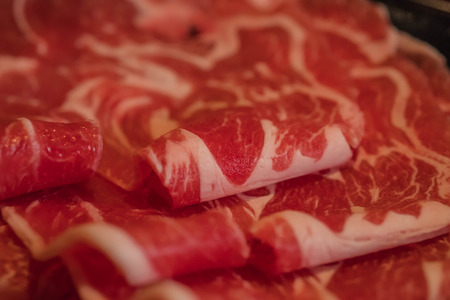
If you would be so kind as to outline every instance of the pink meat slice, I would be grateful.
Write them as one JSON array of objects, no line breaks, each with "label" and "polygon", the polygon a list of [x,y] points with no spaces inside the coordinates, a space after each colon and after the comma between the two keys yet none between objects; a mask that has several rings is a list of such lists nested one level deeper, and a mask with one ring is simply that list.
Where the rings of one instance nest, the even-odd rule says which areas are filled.
[{"label": "pink meat slice", "polygon": [[[255,240],[253,264],[270,273],[278,273],[322,264],[426,239],[448,232],[450,193],[449,187],[450,173],[450,160],[447,145],[450,141],[445,124],[448,113],[439,108],[440,98],[434,97],[434,89],[422,71],[402,57],[397,57],[380,66],[354,69],[353,74],[360,87],[359,103],[366,116],[366,133],[351,166],[322,176],[311,176],[281,183],[276,186],[273,198],[262,213],[262,218],[251,228]],[[432,132],[433,140],[429,139],[427,132]]]},{"label": "pink meat slice", "polygon": [[140,286],[160,279],[212,268],[227,268],[245,264],[250,250],[243,232],[229,209],[216,209],[181,217],[163,216],[160,211],[145,205],[146,200],[143,195],[126,193],[98,179],[94,179],[95,185],[90,182],[79,185],[64,187],[51,191],[42,191],[32,196],[27,196],[4,207],[2,212],[5,219],[20,237],[36,259],[45,260],[60,255],[70,266],[70,262],[76,260],[79,273],[89,277],[93,275],[92,267],[98,265],[99,276],[93,276],[92,280],[97,280],[106,272],[103,266],[109,266],[127,282],[133,286]]},{"label": "pink meat slice", "polygon": [[[285,99],[278,99],[282,102],[250,108],[245,107],[212,112],[207,116],[187,124],[164,135],[139,152],[144,161],[149,163],[156,175],[151,183],[175,207],[189,205],[243,192],[292,178],[345,164],[352,156],[352,148],[344,133],[338,106],[331,101],[311,99],[300,95],[293,95]],[[360,112],[353,106],[355,115]],[[362,128],[362,123],[354,125]]]},{"label": "pink meat slice", "polygon": [[[148,287],[145,291],[141,291],[136,295],[141,295],[141,300],[150,295],[164,299],[169,299],[173,296],[172,292],[176,290],[192,299],[207,299],[214,295],[219,299],[352,299],[368,299],[404,297],[415,299],[431,299],[435,297],[441,300],[448,296],[448,291],[445,292],[448,276],[446,270],[448,265],[449,240],[448,235],[435,238],[428,241],[344,261],[342,263],[290,273],[275,277],[267,277],[250,268],[231,271],[207,272],[192,276],[178,278],[174,281],[168,281]],[[222,291],[218,297],[216,291]]]},{"label": "pink meat slice", "polygon": [[93,176],[99,162],[102,151],[102,139],[97,126],[90,122],[68,123],[45,122],[22,118],[12,122],[2,122],[0,129],[1,150],[0,155],[0,196],[1,200],[37,190],[78,182]]},{"label": "pink meat slice", "polygon": [[[140,273],[138,278],[132,276],[143,267],[136,265],[127,272],[106,260],[104,254],[91,248],[81,247],[74,247],[62,255],[63,259],[70,270],[74,279],[78,286],[89,286],[91,289],[80,289],[79,292],[82,297],[88,299],[93,291],[102,294],[111,299],[127,299],[131,297],[135,290],[154,282],[184,274],[190,274],[209,269],[228,269],[245,264],[248,253],[248,246],[242,246],[242,234],[234,232],[234,237],[230,236],[230,226],[223,221],[223,215],[210,211],[207,215],[192,217],[186,220],[166,219],[162,228],[164,234],[150,232],[144,228],[142,223],[136,224],[140,228],[130,235],[135,237],[145,231],[145,238],[138,237],[144,246],[148,259],[153,258],[155,274],[147,278]],[[161,225],[161,220],[157,223],[147,223],[147,225]],[[176,231],[185,230],[182,235],[177,235]],[[181,228],[172,226],[176,221]],[[93,272],[92,268],[94,263],[97,267]],[[210,234],[213,229],[218,234]],[[167,246],[156,245],[162,242]],[[173,223],[169,227],[167,223]],[[128,259],[128,265],[132,260]],[[152,233],[152,237],[147,236]]]},{"label": "pink meat slice", "polygon": [[[140,288],[133,287],[116,278],[113,271],[108,272],[109,276],[96,281],[79,278],[79,286],[85,287],[79,291],[82,299],[89,299],[98,294],[107,299],[133,300],[150,299],[193,299],[197,300],[210,299],[230,300],[247,299],[310,299],[315,300],[324,299],[368,299],[404,297],[415,299],[444,299],[449,296],[448,285],[448,272],[450,247],[448,235],[443,235],[429,240],[371,254],[320,267],[297,271],[277,276],[268,276],[249,266],[232,269],[210,270],[164,280]],[[75,274],[77,268],[77,264],[72,264],[71,269]]]}]

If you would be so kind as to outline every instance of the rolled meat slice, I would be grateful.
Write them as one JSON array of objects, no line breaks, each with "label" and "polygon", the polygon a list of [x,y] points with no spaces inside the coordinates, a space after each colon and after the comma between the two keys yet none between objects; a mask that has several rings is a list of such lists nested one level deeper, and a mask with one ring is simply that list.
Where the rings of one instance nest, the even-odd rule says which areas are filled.
[{"label": "rolled meat slice", "polygon": [[[138,194],[130,195],[97,179],[94,189],[87,183],[62,187],[52,190],[41,191],[33,195],[27,195],[2,208],[4,218],[28,248],[35,259],[44,260],[60,256],[71,266],[75,261],[76,273],[95,282],[106,276],[110,269],[131,286],[141,286],[161,279],[208,269],[244,266],[250,253],[245,234],[229,209],[214,209],[184,217],[165,216],[160,212],[143,205],[145,198],[140,198],[141,202],[132,204]],[[104,190],[98,188],[103,185]]]},{"label": "rolled meat slice", "polygon": [[352,150],[359,142],[364,122],[360,111],[351,101],[340,103],[334,100],[311,97],[296,93],[276,103],[262,104],[257,107],[240,107],[212,112],[207,112],[197,119],[158,138],[147,147],[138,152],[140,156],[152,169],[151,184],[174,208],[193,204],[243,192],[292,178],[320,171],[326,169],[340,167],[352,157]]},{"label": "rolled meat slice", "polygon": [[72,123],[61,123],[31,120],[24,117],[11,122],[4,121],[0,123],[0,200],[43,189],[82,181],[93,175],[99,163],[102,151],[102,138],[98,127],[93,123],[88,121]]},{"label": "rolled meat slice", "polygon": [[438,97],[442,85],[449,77],[448,72],[442,71],[441,82],[434,82],[439,88],[433,87],[431,78],[403,55],[399,55],[380,66],[374,67],[354,68],[353,75],[360,89],[359,103],[365,115],[366,125],[366,135],[361,142],[352,164],[345,168],[317,176],[311,175],[276,184],[273,199],[263,208],[262,217],[250,230],[254,240],[252,264],[269,273],[281,273],[315,266],[424,240],[449,232],[450,216],[450,166],[448,124],[449,112],[440,108],[449,97]]}]

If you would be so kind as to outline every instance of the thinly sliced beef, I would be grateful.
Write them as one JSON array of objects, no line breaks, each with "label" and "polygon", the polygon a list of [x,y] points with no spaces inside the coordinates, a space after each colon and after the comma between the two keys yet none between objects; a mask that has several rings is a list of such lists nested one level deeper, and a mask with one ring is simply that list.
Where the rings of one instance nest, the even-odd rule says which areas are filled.
[{"label": "thinly sliced beef", "polygon": [[[351,166],[322,176],[310,176],[289,181],[277,185],[272,199],[262,213],[263,218],[252,227],[251,231],[256,240],[253,263],[266,271],[277,273],[323,264],[429,238],[447,232],[450,219],[450,192],[448,183],[450,179],[450,160],[442,143],[448,144],[450,140],[446,130],[439,126],[449,115],[440,109],[433,95],[434,91],[424,74],[413,65],[399,56],[382,66],[362,69],[355,68],[353,73],[360,86],[360,106],[366,117],[366,134]],[[434,138],[430,140],[427,133],[430,129]]]},{"label": "thinly sliced beef", "polygon": [[[63,256],[76,281],[81,285],[90,287],[90,289],[80,290],[80,294],[87,299],[92,296],[93,291],[106,296],[110,299],[128,299],[136,288],[164,279],[184,274],[189,274],[204,270],[228,268],[245,265],[249,250],[244,240],[242,232],[236,229],[232,230],[236,225],[229,226],[230,221],[223,221],[224,217],[222,213],[212,211],[187,219],[180,220],[169,218],[153,220],[157,222],[136,223],[133,231],[129,231],[131,236],[138,239],[146,257],[144,261],[136,259],[135,264],[132,263],[129,248],[123,247],[127,254],[126,271],[122,266],[118,266],[105,259],[105,253],[101,253],[90,248],[83,247],[73,248],[67,252]],[[156,227],[157,234],[151,232],[148,226],[162,224],[164,234],[156,238],[160,228]],[[145,267],[145,261],[152,261],[153,274],[146,274],[142,272]],[[97,265],[96,269],[92,272],[92,265]]]},{"label": "thinly sliced beef", "polygon": [[147,299],[191,299],[200,300],[213,298],[222,300],[255,299],[381,299],[393,297],[405,297],[409,299],[445,299],[448,295],[448,272],[450,248],[448,234],[430,240],[347,260],[342,262],[321,267],[298,271],[276,276],[267,276],[248,266],[241,268],[233,269],[211,270],[165,280],[144,287],[136,288],[129,285],[122,281],[114,280],[113,275],[107,278],[116,284],[108,285],[107,289],[100,285],[90,282],[83,281],[81,294],[86,300],[99,295],[105,298],[142,300]]},{"label": "thinly sliced beef", "polygon": [[252,208],[238,198],[234,197],[220,201],[211,201],[200,206],[191,206],[183,210],[169,211],[148,204],[145,191],[125,192],[97,176],[80,184],[42,191],[5,201],[2,211],[5,218],[35,257],[40,260],[60,256],[69,269],[81,297],[87,300],[99,294],[109,299],[129,299],[137,289],[150,283],[180,275],[214,268],[219,269],[228,269],[245,264],[250,250],[243,231],[255,216]]},{"label": "thinly sliced beef", "polygon": [[[160,279],[207,269],[240,266],[246,263],[250,250],[244,234],[229,209],[224,208],[177,218],[161,215],[161,211],[156,210],[146,205],[142,195],[139,201],[135,199],[139,194],[130,195],[116,188],[105,192],[98,188],[103,185],[110,186],[97,178],[95,187],[90,187],[90,183],[59,188],[52,191],[44,191],[18,199],[11,205],[5,206],[2,210],[3,216],[25,243],[35,258],[43,260],[60,255],[69,262],[76,259],[78,272],[95,281],[100,277],[93,276],[92,267],[98,265],[99,274],[104,274],[105,270],[102,266],[109,265],[132,286],[140,286]],[[95,262],[91,261],[91,255],[99,259]]]},{"label": "thinly sliced beef", "polygon": [[[400,293],[408,298],[446,299],[449,295],[448,229],[450,222],[450,191],[448,71],[440,57],[424,45],[398,35],[381,7],[364,0],[278,1],[233,1],[81,0],[71,4],[55,0],[11,1],[0,4],[0,23],[12,28],[0,28],[0,75],[0,108],[2,150],[21,150],[7,159],[0,159],[2,169],[14,169],[13,176],[0,175],[0,189],[7,187],[0,205],[5,220],[35,257],[22,263],[42,261],[43,286],[61,271],[61,281],[67,282],[65,263],[81,299],[297,299],[398,298]],[[24,270],[13,255],[10,260],[1,257],[0,274],[7,274],[8,283]],[[35,298],[51,299],[71,289],[42,289]],[[78,120],[78,123],[62,124],[32,120],[56,120]],[[9,242],[11,232],[4,231],[0,237]],[[104,151],[100,159],[100,134],[104,141]],[[97,175],[86,181],[98,165]],[[35,189],[40,191],[10,198]],[[83,180],[76,185],[60,185]]]},{"label": "thinly sliced beef", "polygon": [[97,168],[102,151],[102,139],[97,126],[91,122],[69,123],[60,123],[39,121],[22,118],[12,122],[2,122],[0,129],[1,150],[0,155],[0,200],[16,196],[33,191],[81,181],[92,176]]},{"label": "thinly sliced beef", "polygon": [[446,269],[448,265],[449,243],[449,236],[442,236],[420,244],[416,244],[345,261],[341,263],[270,278],[262,275],[251,268],[237,270],[233,272],[228,271],[204,273],[192,276],[178,278],[174,281],[167,281],[150,287],[137,293],[142,299],[153,296],[159,299],[181,299],[183,295],[189,299],[209,299],[214,296],[218,299],[381,299],[393,297],[405,297],[409,299],[444,299],[448,280]]},{"label": "thinly sliced beef", "polygon": [[352,150],[341,129],[336,105],[327,101],[319,101],[297,95],[286,99],[280,99],[284,104],[270,105],[262,105],[257,108],[245,107],[214,112],[200,120],[189,123],[184,128],[174,130],[161,137],[139,153],[151,165],[159,180],[150,183],[155,187],[161,184],[160,191],[174,207],[189,205],[243,192],[292,178],[330,168],[342,166],[352,157]]}]

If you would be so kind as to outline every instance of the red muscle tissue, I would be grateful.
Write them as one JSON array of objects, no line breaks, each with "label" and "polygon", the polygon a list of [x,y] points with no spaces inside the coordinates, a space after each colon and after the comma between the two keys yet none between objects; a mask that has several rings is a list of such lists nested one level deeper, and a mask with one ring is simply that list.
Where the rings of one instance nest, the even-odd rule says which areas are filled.
[{"label": "red muscle tissue", "polygon": [[0,223],[0,299],[109,299],[128,300],[151,299],[355,299],[446,299],[450,297],[450,114],[450,76],[443,57],[432,47],[392,27],[384,6],[364,0],[277,1],[111,0],[8,0],[0,3]]}]

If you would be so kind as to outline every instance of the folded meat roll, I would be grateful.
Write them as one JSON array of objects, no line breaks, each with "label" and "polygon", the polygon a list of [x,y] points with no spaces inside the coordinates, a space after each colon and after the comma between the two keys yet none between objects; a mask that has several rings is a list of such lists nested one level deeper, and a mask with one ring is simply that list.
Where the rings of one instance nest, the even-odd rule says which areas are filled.
[{"label": "folded meat roll", "polygon": [[92,176],[97,168],[102,152],[102,139],[98,127],[93,123],[87,121],[75,123],[62,123],[39,121],[22,118],[12,122],[3,122],[0,126],[0,141],[1,145],[0,160],[0,200],[38,190],[82,181]]}]

